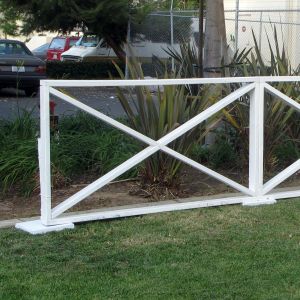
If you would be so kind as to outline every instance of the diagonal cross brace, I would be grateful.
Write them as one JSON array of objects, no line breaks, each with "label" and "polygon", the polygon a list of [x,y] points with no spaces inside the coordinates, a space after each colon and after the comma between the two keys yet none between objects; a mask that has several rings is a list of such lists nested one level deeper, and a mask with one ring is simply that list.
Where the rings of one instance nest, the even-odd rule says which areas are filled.
[{"label": "diagonal cross brace", "polygon": [[270,85],[266,83],[265,82],[264,86],[267,91],[272,95],[277,97],[281,99],[288,105],[292,108],[299,112],[300,114],[300,103],[298,103],[293,99],[284,94],[275,88]]},{"label": "diagonal cross brace", "polygon": [[255,84],[253,83],[238,89],[232,93],[180,126],[157,141],[150,138],[111,118],[71,97],[63,93],[52,88],[50,88],[50,93],[76,106],[100,119],[105,122],[148,144],[149,146],[134,156],[95,181],[86,187],[52,209],[52,218],[55,218],[99,189],[141,162],[156,152],[161,150],[176,158],[205,173],[244,193],[253,196],[253,192],[247,188],[208,168],[169,148],[166,145],[173,141],[228,105],[255,88]]},{"label": "diagonal cross brace", "polygon": [[300,170],[300,159],[298,159],[298,160],[288,167],[275,176],[266,183],[264,184],[263,189],[263,194],[266,194],[281,183],[294,174]]}]

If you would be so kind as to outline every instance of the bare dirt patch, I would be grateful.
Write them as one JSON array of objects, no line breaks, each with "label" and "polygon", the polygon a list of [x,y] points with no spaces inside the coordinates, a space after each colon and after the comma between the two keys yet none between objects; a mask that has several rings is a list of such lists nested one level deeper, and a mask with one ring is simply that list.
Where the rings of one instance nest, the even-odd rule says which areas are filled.
[{"label": "bare dirt patch", "polygon": [[[236,191],[222,183],[204,174],[198,172],[192,169],[187,169],[182,176],[182,182],[178,185],[165,191],[160,190],[160,197],[155,190],[158,187],[146,187],[145,189],[135,180],[114,182],[106,186],[93,194],[71,209],[70,211],[77,211],[101,208],[113,207],[134,204],[138,204],[183,198],[206,196],[235,192]],[[40,195],[36,194],[29,197],[18,196],[12,194],[0,197],[0,220],[4,220],[28,217],[36,216],[40,216]],[[67,187],[57,189],[52,191],[52,206],[54,207],[86,186],[89,183],[83,183],[79,180],[77,184],[73,184]],[[300,187],[300,174],[294,177],[290,180],[285,182],[284,186]],[[247,185],[242,174],[233,173],[227,175],[231,178],[238,181],[242,184]],[[154,189],[151,194],[151,188]]]}]

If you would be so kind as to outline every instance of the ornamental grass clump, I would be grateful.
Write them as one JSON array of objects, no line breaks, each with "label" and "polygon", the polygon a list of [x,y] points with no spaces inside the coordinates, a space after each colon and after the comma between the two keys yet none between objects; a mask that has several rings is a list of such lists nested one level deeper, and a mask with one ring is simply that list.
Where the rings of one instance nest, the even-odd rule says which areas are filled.
[{"label": "ornamental grass clump", "polygon": [[[277,155],[279,146],[283,143],[289,142],[290,148],[292,144],[294,148],[293,153],[299,153],[300,133],[300,122],[299,113],[277,97],[265,92],[265,103],[264,107],[265,121],[264,133],[265,145],[264,162],[266,171],[271,173],[280,165],[290,163],[290,158],[286,157],[285,162]],[[268,40],[270,59],[266,61],[263,57],[255,36],[253,32],[254,47],[248,55],[244,56],[237,62],[234,58],[229,69],[231,76],[298,76],[300,73],[300,66],[293,70],[284,46],[280,47],[276,27],[273,28],[273,46],[268,36]],[[235,102],[235,105],[229,109],[225,109],[224,112],[226,121],[239,133],[242,157],[248,160],[249,146],[249,139],[248,130],[243,130],[249,126],[249,97],[246,96]],[[299,82],[275,82],[270,84],[284,94],[300,103],[299,88]],[[231,85],[231,89],[236,89],[239,85]]]},{"label": "ornamental grass clump", "polygon": [[[291,160],[289,156],[285,158],[277,153],[282,153],[282,150],[278,151],[282,143],[287,143],[290,149],[288,152],[293,154],[293,158],[299,152],[300,134],[300,122],[299,113],[275,96],[265,93],[265,126],[264,130],[265,140],[265,146],[264,161],[266,173],[271,173],[279,167],[288,165]],[[276,27],[273,27],[273,36],[271,40],[268,35],[269,57],[265,59],[253,32],[254,47],[249,49],[245,48],[240,51],[235,52],[229,64],[221,66],[220,70],[222,77],[269,76],[299,76],[300,72],[300,66],[294,69],[292,67],[285,47],[280,45]],[[236,165],[243,165],[244,169],[248,169],[249,143],[249,96],[247,95],[242,97],[231,105],[222,110],[224,128],[230,128],[227,132],[229,140],[235,139]],[[182,78],[197,77],[198,60],[197,49],[192,45],[188,43],[181,44],[180,51],[168,48],[167,53],[176,60],[174,61],[179,65]],[[300,99],[299,92],[300,87],[298,82],[276,82],[271,84],[272,86],[299,103]],[[225,84],[221,86],[223,96],[229,94],[233,91],[241,87],[240,83],[234,84]],[[191,91],[196,95],[199,91],[195,87]]]},{"label": "ornamental grass clump", "polygon": [[[157,87],[153,93],[148,86],[138,86],[127,88],[117,88],[117,94],[120,102],[127,116],[129,125],[137,131],[155,140],[159,139],[209,107],[216,98],[211,89],[207,89],[203,88],[197,95],[193,95],[190,91],[189,87],[184,85],[168,85],[170,86]],[[143,183],[156,184],[171,187],[178,183],[179,175],[183,165],[180,161],[160,151],[159,151],[146,160],[143,165],[140,174]],[[201,143],[206,131],[202,125],[198,125],[185,134],[169,144],[168,146],[174,150],[184,155],[188,155],[192,146],[196,143]],[[141,64],[133,57],[131,61],[128,65],[129,72],[131,79],[144,79]],[[179,75],[170,75],[166,72],[163,78],[179,78]],[[209,119],[209,123],[217,122],[217,115]],[[116,66],[122,79],[126,78],[121,70]]]}]

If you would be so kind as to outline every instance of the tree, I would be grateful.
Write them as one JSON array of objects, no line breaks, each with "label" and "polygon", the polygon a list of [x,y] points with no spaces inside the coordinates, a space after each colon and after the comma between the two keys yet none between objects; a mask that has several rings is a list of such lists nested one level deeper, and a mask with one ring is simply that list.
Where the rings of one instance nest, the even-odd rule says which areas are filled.
[{"label": "tree", "polygon": [[8,35],[11,36],[17,36],[19,32],[19,27],[17,23],[18,15],[14,9],[5,9],[4,5],[3,4],[1,0],[0,3],[0,11],[3,13],[0,13],[0,33],[1,31],[4,35],[6,39]]},{"label": "tree", "polygon": [[129,17],[137,11],[129,0],[53,0],[49,1],[41,0],[2,0],[6,11],[12,9],[19,13],[24,24],[22,31],[27,34],[33,31],[59,31],[64,33],[73,31],[74,27],[81,26],[103,37],[121,59],[125,59],[125,54],[122,48],[122,43],[126,40],[127,26]]},{"label": "tree", "polygon": [[136,5],[142,7],[146,6],[150,6],[153,10],[170,10],[171,4],[173,1],[173,8],[175,9],[182,10],[197,9],[199,4],[199,0],[161,0],[157,1],[149,0],[138,0],[140,1],[135,1]]},{"label": "tree", "polygon": [[[204,53],[204,77],[221,77],[221,70],[222,60],[227,61],[227,49],[226,32],[224,10],[224,5],[223,0],[206,0],[206,17],[205,30]],[[213,144],[215,141],[215,136],[213,133],[209,133],[205,139],[205,143],[209,145]]]},{"label": "tree", "polygon": [[205,31],[204,54],[204,72],[205,77],[219,77],[221,73],[219,68],[221,67],[222,60],[227,61],[227,49],[226,32],[224,12],[224,5],[223,0],[214,0],[212,1],[207,1],[206,6],[206,18]]}]

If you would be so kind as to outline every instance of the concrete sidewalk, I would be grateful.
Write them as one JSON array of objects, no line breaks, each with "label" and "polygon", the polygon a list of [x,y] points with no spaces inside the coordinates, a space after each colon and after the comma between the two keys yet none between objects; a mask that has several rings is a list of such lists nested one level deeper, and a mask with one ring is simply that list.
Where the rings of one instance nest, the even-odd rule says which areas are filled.
[{"label": "concrete sidewalk", "polygon": [[37,217],[21,218],[17,219],[13,219],[0,221],[0,229],[8,228],[10,227],[14,227],[16,223],[24,222],[29,221],[37,220],[41,217],[38,216]]}]

